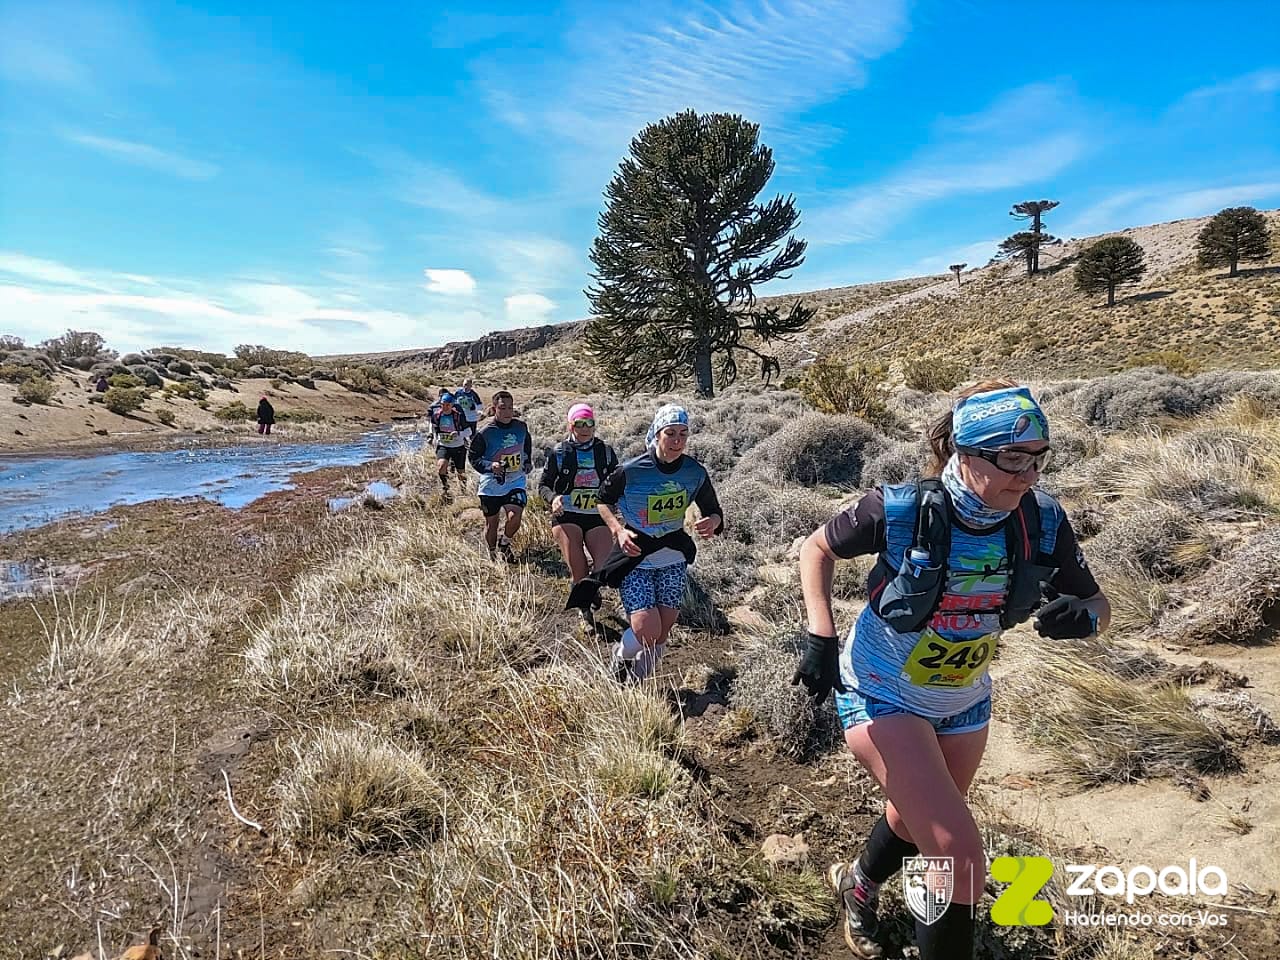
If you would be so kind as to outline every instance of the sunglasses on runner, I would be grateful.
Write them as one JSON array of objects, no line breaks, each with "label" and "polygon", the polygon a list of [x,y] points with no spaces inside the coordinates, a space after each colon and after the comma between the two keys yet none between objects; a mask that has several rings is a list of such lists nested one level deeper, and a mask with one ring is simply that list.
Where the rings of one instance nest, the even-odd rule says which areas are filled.
[{"label": "sunglasses on runner", "polygon": [[572,427],[581,429],[590,428],[594,428],[595,424],[594,419],[575,419],[572,423]]},{"label": "sunglasses on runner", "polygon": [[991,463],[1000,471],[1014,475],[1021,474],[1033,469],[1037,472],[1043,472],[1051,460],[1053,449],[1048,447],[1036,453],[1005,449],[996,449],[972,447],[957,447],[957,452],[978,457]]}]

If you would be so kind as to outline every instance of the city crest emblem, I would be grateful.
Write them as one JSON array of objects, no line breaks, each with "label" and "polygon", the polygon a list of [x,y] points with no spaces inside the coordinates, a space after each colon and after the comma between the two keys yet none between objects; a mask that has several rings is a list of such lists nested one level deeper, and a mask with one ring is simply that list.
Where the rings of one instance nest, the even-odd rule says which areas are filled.
[{"label": "city crest emblem", "polygon": [[931,925],[941,917],[951,903],[954,889],[954,859],[950,857],[929,857],[917,856],[903,859],[904,897],[913,914],[926,925]]}]

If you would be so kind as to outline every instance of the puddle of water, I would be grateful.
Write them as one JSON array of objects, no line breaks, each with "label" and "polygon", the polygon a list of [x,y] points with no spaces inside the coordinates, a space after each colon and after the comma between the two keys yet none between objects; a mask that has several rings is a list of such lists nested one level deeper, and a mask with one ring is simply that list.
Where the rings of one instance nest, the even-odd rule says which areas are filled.
[{"label": "puddle of water", "polygon": [[14,600],[31,598],[65,585],[76,578],[84,571],[79,564],[52,564],[37,560],[0,560],[0,604]]},{"label": "puddle of water", "polygon": [[369,483],[361,494],[349,497],[329,498],[328,503],[328,510],[335,513],[349,508],[354,504],[363,502],[371,498],[379,504],[399,495],[398,489],[384,481],[376,480]]},{"label": "puddle of water", "polygon": [[289,479],[292,474],[334,466],[354,466],[395,454],[401,445],[416,447],[422,442],[421,434],[397,428],[372,432],[343,442],[271,444],[100,454],[82,457],[0,459],[0,534],[36,526],[64,517],[99,512],[114,506],[163,499],[202,497],[236,510],[273,491],[294,489]]}]

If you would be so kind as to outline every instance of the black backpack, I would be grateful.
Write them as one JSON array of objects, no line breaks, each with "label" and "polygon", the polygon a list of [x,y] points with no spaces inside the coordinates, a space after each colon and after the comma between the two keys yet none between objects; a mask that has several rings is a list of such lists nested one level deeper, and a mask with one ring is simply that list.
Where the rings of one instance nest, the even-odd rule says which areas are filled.
[{"label": "black backpack", "polygon": [[[578,449],[567,441],[560,441],[553,450],[557,463],[556,475],[552,486],[553,492],[559,495],[567,494],[572,490],[578,467]],[[618,461],[604,441],[597,437],[593,442],[592,451],[595,471],[600,482],[617,467]]]},{"label": "black backpack", "polygon": [[[950,554],[952,509],[945,487],[936,477],[909,483],[884,486],[886,529],[886,545],[869,577],[869,602],[874,612],[899,633],[918,632],[930,622],[940,603],[946,585],[948,560]],[[1012,569],[1006,602],[999,621],[1004,629],[1028,620],[1042,600],[1041,582],[1050,581],[1057,571],[1043,545],[1042,514],[1047,512],[1054,518],[1053,535],[1054,541],[1061,510],[1049,495],[1033,487],[1004,522],[1006,550]],[[927,567],[913,564],[908,554],[913,547],[925,550],[934,561]],[[892,558],[902,555],[895,569]]]}]

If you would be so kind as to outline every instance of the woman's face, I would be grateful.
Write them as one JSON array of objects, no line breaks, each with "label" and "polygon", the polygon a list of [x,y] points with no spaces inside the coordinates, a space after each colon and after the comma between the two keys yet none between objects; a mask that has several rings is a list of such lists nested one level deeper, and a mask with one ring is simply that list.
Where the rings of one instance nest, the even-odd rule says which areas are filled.
[{"label": "woman's face", "polygon": [[[1033,465],[1019,473],[1009,473],[981,456],[961,453],[959,457],[960,473],[965,484],[989,507],[995,510],[1011,511],[1017,508],[1024,494],[1033,487],[1040,477],[1040,470]],[[1050,447],[1046,441],[1035,441],[1001,447],[1000,450],[1031,454],[1041,453]]]},{"label": "woman's face", "polygon": [[674,424],[662,428],[656,435],[656,446],[659,459],[665,462],[670,462],[676,459],[684,452],[689,434],[689,428],[682,424]]},{"label": "woman's face", "polygon": [[571,430],[574,440],[578,443],[585,443],[590,441],[594,437],[595,429],[595,421],[591,418],[578,418],[571,422]]}]

